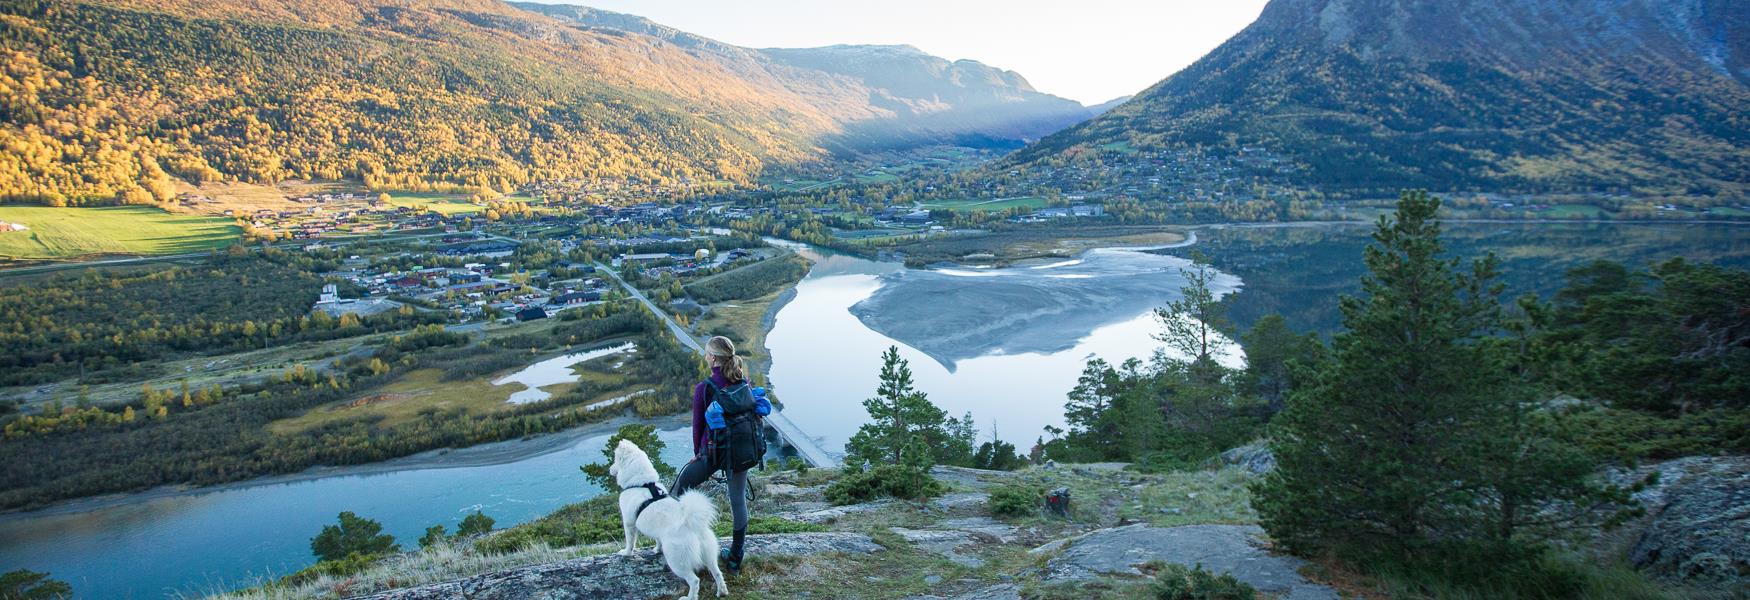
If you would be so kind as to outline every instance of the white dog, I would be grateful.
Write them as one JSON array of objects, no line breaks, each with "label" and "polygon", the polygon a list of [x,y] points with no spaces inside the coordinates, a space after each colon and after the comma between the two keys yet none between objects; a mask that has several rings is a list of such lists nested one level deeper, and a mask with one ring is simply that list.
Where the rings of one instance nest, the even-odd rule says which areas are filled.
[{"label": "white dog", "polygon": [[700,580],[696,572],[707,568],[715,582],[716,595],[721,597],[729,592],[719,567],[719,542],[711,529],[717,518],[716,506],[701,493],[691,492],[672,498],[658,483],[658,474],[648,455],[634,443],[622,439],[616,447],[609,471],[623,491],[619,501],[627,545],[619,554],[630,555],[637,551],[637,535],[641,533],[653,539],[671,571],[688,584],[688,593],[682,600],[697,600]]}]

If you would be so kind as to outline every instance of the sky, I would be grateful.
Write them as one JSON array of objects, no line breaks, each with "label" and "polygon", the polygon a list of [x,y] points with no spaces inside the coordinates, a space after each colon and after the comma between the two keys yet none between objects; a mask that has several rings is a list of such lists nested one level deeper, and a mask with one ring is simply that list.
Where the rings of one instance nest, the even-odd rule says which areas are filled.
[{"label": "sky", "polygon": [[576,4],[642,16],[662,24],[732,44],[750,47],[805,47],[838,44],[908,44],[949,60],[968,59],[1019,72],[1041,91],[1093,104],[1136,93],[1194,62],[1256,19],[1267,0],[610,0],[536,0],[549,3]]}]

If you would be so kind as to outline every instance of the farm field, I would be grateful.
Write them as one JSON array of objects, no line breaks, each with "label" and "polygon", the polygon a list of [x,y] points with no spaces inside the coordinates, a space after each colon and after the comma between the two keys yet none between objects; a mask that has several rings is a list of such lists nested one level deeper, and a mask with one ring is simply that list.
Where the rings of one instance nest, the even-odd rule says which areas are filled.
[{"label": "farm field", "polygon": [[89,208],[26,206],[0,206],[0,220],[27,226],[27,230],[0,233],[0,258],[32,260],[62,259],[109,254],[159,255],[201,252],[230,245],[240,237],[241,229],[229,218],[168,213],[158,208],[139,206]]},{"label": "farm field", "polygon": [[1016,207],[1039,208],[1046,206],[1046,199],[1038,197],[1020,197],[1022,198],[945,200],[925,202],[920,204],[925,209],[951,209],[959,211],[986,211],[990,212],[1001,211]]},{"label": "farm field", "polygon": [[399,207],[425,208],[447,216],[456,214],[480,212],[485,208],[472,203],[464,197],[448,194],[424,192],[389,192],[390,199],[388,204]]}]

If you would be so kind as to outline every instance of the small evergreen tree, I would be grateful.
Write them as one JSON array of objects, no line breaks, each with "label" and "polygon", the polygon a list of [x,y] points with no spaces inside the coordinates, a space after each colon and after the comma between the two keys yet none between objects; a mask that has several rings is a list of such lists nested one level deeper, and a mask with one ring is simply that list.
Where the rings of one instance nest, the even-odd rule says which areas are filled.
[{"label": "small evergreen tree", "polygon": [[485,534],[493,530],[496,522],[493,518],[484,515],[481,511],[477,511],[465,517],[459,525],[455,537],[462,538]]},{"label": "small evergreen tree", "polygon": [[365,556],[374,556],[400,551],[393,536],[382,533],[382,525],[375,521],[360,517],[348,510],[338,514],[339,525],[324,526],[320,533],[311,540],[311,550],[318,559],[324,561],[338,561],[354,554]]},{"label": "small evergreen tree", "polygon": [[1514,360],[1502,351],[1503,322],[1493,255],[1474,261],[1465,270],[1457,259],[1442,258],[1437,200],[1422,192],[1406,192],[1400,200],[1395,218],[1382,217],[1364,259],[1368,269],[1361,296],[1340,299],[1345,331],[1336,335],[1328,362],[1296,373],[1297,384],[1272,429],[1272,444],[1279,467],[1252,486],[1261,523],[1276,542],[1299,554],[1331,553],[1355,563],[1378,561],[1413,569],[1432,568],[1460,580],[1514,564],[1537,548],[1528,525],[1568,505],[1590,512],[1622,498],[1622,493],[1586,485],[1583,479],[1592,466],[1559,448],[1533,424],[1530,389],[1506,367]]},{"label": "small evergreen tree", "polygon": [[907,465],[925,470],[937,464],[954,461],[970,463],[973,439],[969,414],[964,420],[947,417],[945,412],[930,402],[926,394],[914,388],[909,363],[900,357],[895,346],[884,352],[879,385],[875,396],[862,402],[872,421],[863,425],[846,445],[846,462],[852,464],[872,464]]},{"label": "small evergreen tree", "polygon": [[443,525],[434,525],[427,528],[421,537],[419,538],[418,543],[421,548],[428,548],[448,540],[446,529]]},{"label": "small evergreen tree", "polygon": [[607,440],[602,453],[608,460],[603,463],[594,463],[580,467],[587,480],[604,490],[615,490],[618,486],[614,477],[609,474],[608,468],[612,461],[615,449],[621,440],[629,440],[647,453],[651,458],[660,477],[666,479],[674,477],[675,470],[659,458],[666,445],[656,435],[654,426],[645,424],[631,424],[623,426]]}]

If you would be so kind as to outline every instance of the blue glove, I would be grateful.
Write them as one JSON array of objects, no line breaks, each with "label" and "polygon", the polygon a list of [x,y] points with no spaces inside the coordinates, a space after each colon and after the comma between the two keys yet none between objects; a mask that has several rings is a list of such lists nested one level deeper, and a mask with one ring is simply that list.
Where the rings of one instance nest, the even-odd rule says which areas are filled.
[{"label": "blue glove", "polygon": [[769,415],[772,411],[772,407],[767,397],[767,390],[763,387],[755,387],[752,392],[756,400],[755,410],[756,414],[763,416]]},{"label": "blue glove", "polygon": [[712,401],[708,406],[705,412],[705,419],[709,429],[715,430],[727,428],[726,422],[724,418],[722,408],[716,401]]}]

